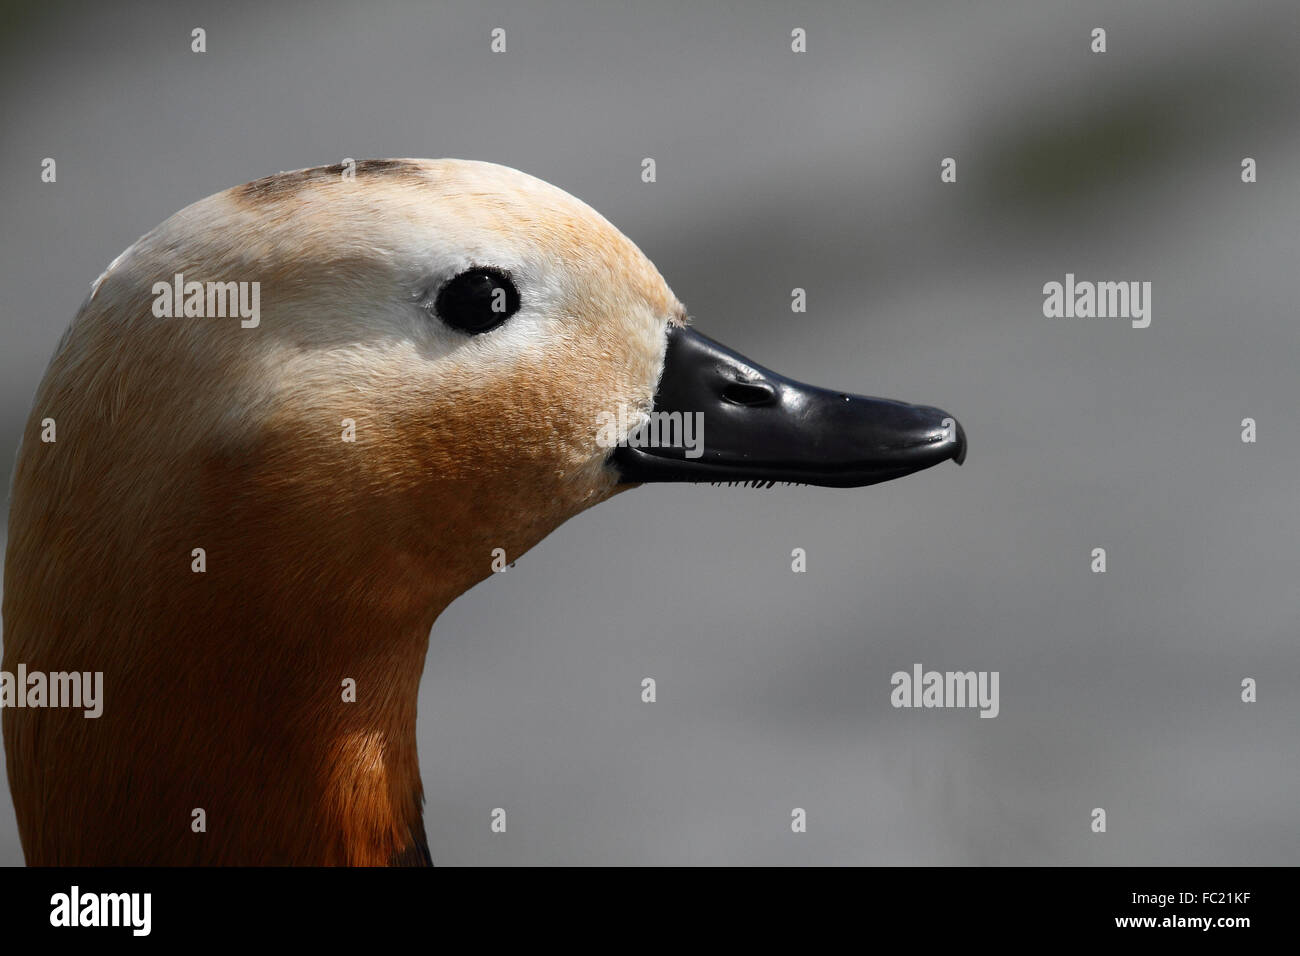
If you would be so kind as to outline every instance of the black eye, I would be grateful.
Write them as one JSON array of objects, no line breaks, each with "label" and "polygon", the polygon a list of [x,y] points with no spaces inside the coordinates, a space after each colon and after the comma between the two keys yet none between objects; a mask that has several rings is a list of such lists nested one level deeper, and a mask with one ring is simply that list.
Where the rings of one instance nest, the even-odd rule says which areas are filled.
[{"label": "black eye", "polygon": [[472,334],[487,332],[502,323],[520,308],[520,297],[514,285],[505,273],[492,268],[474,268],[466,271],[449,280],[438,293],[435,304],[436,313],[448,324],[457,329]]}]

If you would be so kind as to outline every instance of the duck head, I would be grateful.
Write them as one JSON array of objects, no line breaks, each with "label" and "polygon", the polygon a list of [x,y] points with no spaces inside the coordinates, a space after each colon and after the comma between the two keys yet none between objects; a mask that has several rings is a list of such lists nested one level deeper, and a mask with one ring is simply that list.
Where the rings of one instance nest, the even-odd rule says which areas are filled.
[{"label": "duck head", "polygon": [[[374,864],[427,862],[415,741],[416,696],[431,624],[449,602],[492,572],[494,559],[513,560],[569,517],[636,483],[650,481],[793,482],[850,487],[892,479],[965,454],[963,431],[945,411],[806,386],[775,374],[687,327],[686,312],[648,259],[600,215],[559,189],[500,165],[456,161],[387,160],[285,173],[213,195],[177,213],[118,257],[99,280],[59,346],[37,394],[14,476],[4,594],[4,670],[103,672],[103,716],[87,720],[79,710],[5,707],[4,730],[9,778],[29,864]],[[643,441],[655,421],[703,421],[695,441]]]}]

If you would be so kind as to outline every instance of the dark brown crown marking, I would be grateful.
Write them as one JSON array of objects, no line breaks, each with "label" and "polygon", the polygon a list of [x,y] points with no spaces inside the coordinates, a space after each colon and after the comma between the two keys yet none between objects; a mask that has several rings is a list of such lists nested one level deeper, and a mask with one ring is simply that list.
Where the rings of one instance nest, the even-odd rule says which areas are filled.
[{"label": "dark brown crown marking", "polygon": [[[343,183],[344,164],[335,164],[282,173],[256,180],[235,188],[232,193],[237,200],[255,205],[288,199],[303,189],[314,184]],[[420,164],[407,160],[385,159],[372,159],[355,162],[355,173],[357,180],[384,178],[393,178],[409,181],[423,181],[423,170]]]}]

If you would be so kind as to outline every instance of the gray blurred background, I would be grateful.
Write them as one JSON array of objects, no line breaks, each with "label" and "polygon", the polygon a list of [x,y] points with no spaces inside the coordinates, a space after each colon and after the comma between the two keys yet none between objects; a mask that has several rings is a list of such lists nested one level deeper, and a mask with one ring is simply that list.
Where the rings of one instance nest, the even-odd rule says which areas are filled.
[{"label": "gray blurred background", "polygon": [[[0,66],[3,351],[0,357],[0,461],[6,476],[33,391],[54,345],[99,272],[137,237],[191,200],[276,171],[363,157],[450,156],[498,161],[549,180],[592,204],[644,248],[705,331],[778,371],[819,384],[942,406],[961,418],[971,439],[970,461],[864,490],[642,487],[571,521],[518,563],[457,600],[435,627],[421,694],[419,737],[430,847],[438,864],[1295,864],[1300,861],[1300,587],[1300,350],[1295,287],[1300,246],[1300,7],[1281,2],[700,3],[477,2],[25,4],[5,11]],[[891,709],[889,676],[917,662],[941,670],[1000,670],[1002,714]],[[1081,278],[1153,282],[1153,322],[1044,318],[1042,286],[1069,271]],[[6,786],[0,802],[0,864],[22,862]],[[1108,549],[1109,573],[1089,572],[1091,548]],[[1092,27],[1107,28],[1109,53],[1089,52]],[[1240,702],[1240,680],[1258,678],[1259,703]],[[808,810],[808,833],[790,833],[791,807]],[[808,313],[791,314],[790,289],[808,289]],[[1107,808],[1109,832],[1090,833],[1091,808]],[[1259,161],[1259,183],[1240,182],[1242,157]],[[489,31],[506,28],[508,53],[489,53]],[[939,182],[942,158],[958,159],[958,183]],[[790,572],[791,548],[808,549],[808,573]],[[58,184],[39,181],[44,156],[58,159]],[[207,29],[208,53],[190,53],[192,27]],[[1245,416],[1259,421],[1259,443],[1239,441]],[[807,29],[808,53],[790,53],[792,28]],[[659,703],[639,701],[645,676],[658,680]],[[491,834],[488,815],[508,810],[508,834]],[[644,156],[658,161],[658,183],[639,181]]]}]

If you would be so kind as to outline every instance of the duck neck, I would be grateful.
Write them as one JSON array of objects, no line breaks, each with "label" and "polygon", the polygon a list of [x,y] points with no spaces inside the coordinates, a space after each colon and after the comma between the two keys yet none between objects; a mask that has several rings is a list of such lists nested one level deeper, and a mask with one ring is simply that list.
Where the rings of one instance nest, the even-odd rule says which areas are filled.
[{"label": "duck neck", "polygon": [[[140,614],[172,625],[145,630],[110,615],[93,622],[93,633],[59,612],[24,615],[25,606],[7,602],[5,667],[11,669],[103,672],[102,716],[90,721],[75,709],[5,709],[5,732],[12,791],[27,860],[32,865],[416,865],[430,862],[420,809],[423,799],[416,745],[416,699],[432,619],[391,631],[373,623],[365,628],[341,606],[325,604],[295,628],[254,600],[225,615],[190,592],[191,614],[154,617],[145,594]],[[52,646],[51,632],[88,638],[83,651],[68,640]],[[148,649],[175,634],[185,637],[162,656]],[[107,667],[103,647],[124,646]]]},{"label": "duck neck", "polygon": [[416,742],[417,699],[433,614],[392,615],[392,608],[375,608],[373,594],[354,600],[275,601],[248,634],[266,635],[268,620],[280,619],[280,641],[265,674],[245,679],[249,698],[222,712],[256,716],[241,729],[250,759],[229,778],[267,781],[265,790],[231,788],[225,794],[244,834],[276,834],[277,849],[268,855],[263,844],[255,857],[308,865],[428,865],[430,861],[422,817],[423,794]]},{"label": "duck neck", "polygon": [[312,846],[303,845],[301,854],[317,864],[342,863],[349,865],[430,865],[430,859],[422,816],[423,795],[416,740],[417,695],[428,631],[409,635],[403,643],[419,649],[408,655],[389,653],[372,660],[356,659],[319,673],[320,692],[333,694],[335,700],[320,708],[308,703],[299,707],[297,715],[286,715],[285,727],[308,727],[306,738],[289,745],[310,756],[304,779],[315,788],[307,798],[313,802]]}]

